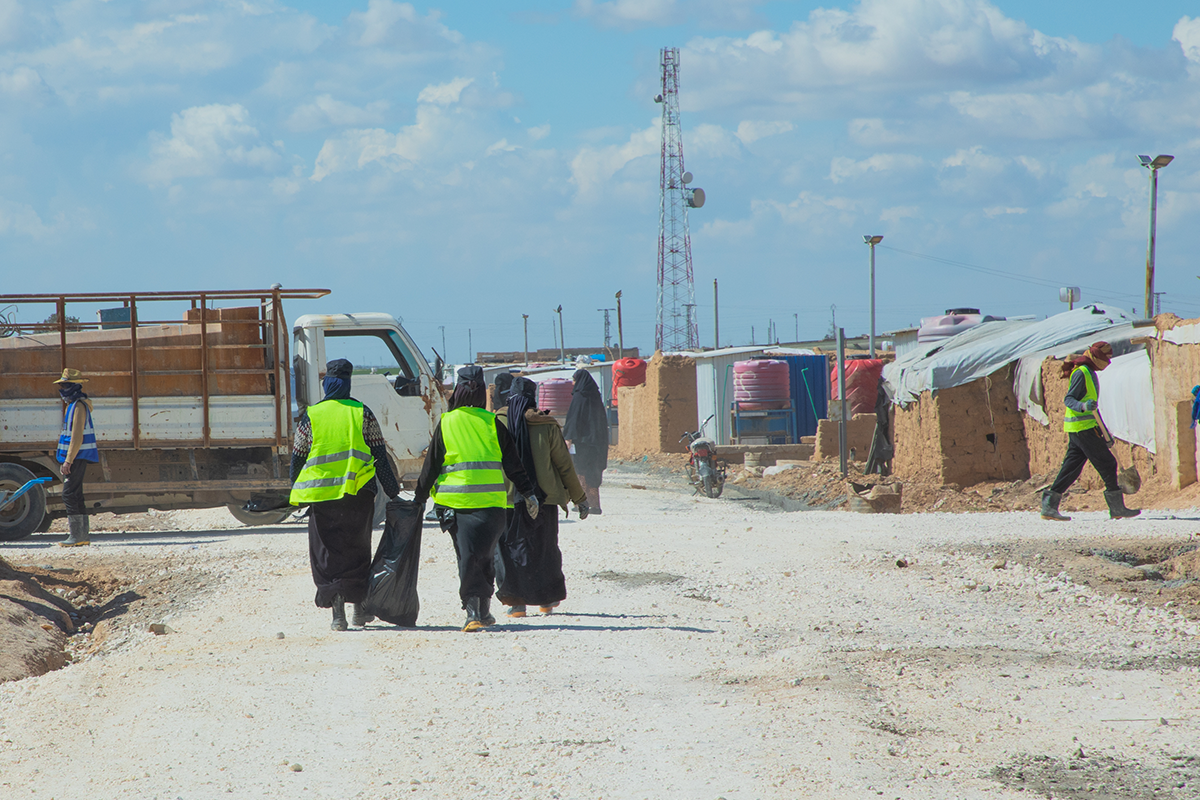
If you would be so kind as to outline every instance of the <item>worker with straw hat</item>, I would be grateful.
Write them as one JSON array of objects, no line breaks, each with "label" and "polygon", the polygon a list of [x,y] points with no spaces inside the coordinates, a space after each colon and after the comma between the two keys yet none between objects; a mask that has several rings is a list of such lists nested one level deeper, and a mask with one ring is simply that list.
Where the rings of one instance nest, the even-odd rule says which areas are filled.
[{"label": "worker with straw hat", "polygon": [[1101,341],[1092,344],[1083,354],[1069,357],[1062,364],[1063,377],[1070,376],[1070,384],[1064,399],[1065,408],[1064,430],[1068,435],[1068,448],[1057,478],[1042,496],[1041,517],[1048,520],[1065,521],[1071,519],[1059,511],[1062,494],[1078,479],[1086,463],[1090,462],[1099,474],[1105,485],[1104,496],[1112,519],[1135,517],[1141,510],[1128,509],[1124,504],[1123,493],[1118,483],[1117,463],[1101,430],[1098,415],[1099,383],[1097,373],[1105,369],[1113,359],[1113,348],[1109,343]]},{"label": "worker with straw hat", "polygon": [[99,462],[99,457],[91,413],[92,405],[82,386],[88,381],[78,369],[65,368],[56,384],[63,402],[67,404],[56,454],[63,478],[62,500],[68,515],[69,534],[66,540],[59,542],[59,546],[72,547],[90,544],[89,523],[83,492],[83,485],[87,464]]}]

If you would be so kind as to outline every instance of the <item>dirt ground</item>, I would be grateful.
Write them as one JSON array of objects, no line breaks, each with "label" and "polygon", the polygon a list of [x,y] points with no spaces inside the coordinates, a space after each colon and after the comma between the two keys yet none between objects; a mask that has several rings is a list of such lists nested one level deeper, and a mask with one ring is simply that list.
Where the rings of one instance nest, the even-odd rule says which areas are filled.
[{"label": "dirt ground", "polygon": [[228,796],[263,798],[904,798],[1192,798],[1200,796],[1200,595],[1195,593],[1200,514],[1160,512],[1121,522],[1087,511],[1068,524],[1041,521],[1032,510],[869,515],[835,511],[784,512],[751,491],[716,500],[694,496],[672,462],[611,465],[603,490],[605,515],[561,524],[569,597],[557,614],[507,621],[481,634],[461,634],[452,548],[435,526],[425,528],[420,583],[422,613],[416,630],[377,624],[336,634],[312,601],[304,525],[238,529],[226,512],[173,512],[156,531],[130,524],[96,536],[92,547],[65,551],[51,545],[61,534],[38,535],[0,548],[13,568],[0,594],[14,596],[11,582],[46,590],[64,604],[65,667],[0,685],[0,796],[186,798]]}]

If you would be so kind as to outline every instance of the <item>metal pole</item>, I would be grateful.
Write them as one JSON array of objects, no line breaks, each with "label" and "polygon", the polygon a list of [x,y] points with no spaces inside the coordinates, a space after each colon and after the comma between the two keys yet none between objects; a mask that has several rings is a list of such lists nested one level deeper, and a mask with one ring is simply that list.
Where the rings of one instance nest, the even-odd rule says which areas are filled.
[{"label": "metal pole", "polygon": [[1158,170],[1152,167],[1150,171],[1150,206],[1149,229],[1144,308],[1146,317],[1153,317],[1153,304],[1155,261],[1156,217],[1157,175]]},{"label": "metal pole", "polygon": [[564,363],[566,362],[565,349],[565,339],[563,329],[562,308],[561,304],[557,307],[557,311],[559,318],[559,333],[560,355],[560,360]]},{"label": "metal pole", "polygon": [[618,291],[615,295],[617,302],[618,330],[619,350],[618,358],[624,358],[623,332],[622,317],[621,300],[622,292]]},{"label": "metal pole", "polygon": [[869,349],[870,359],[876,358],[875,332],[876,306],[875,297],[875,244],[873,241],[870,245],[870,330]]},{"label": "metal pole", "polygon": [[840,403],[839,440],[839,448],[840,466],[842,477],[846,478],[848,471],[848,463],[847,416],[848,412],[845,387],[845,350],[844,329],[837,328],[837,356],[838,360],[837,375],[838,390]]},{"label": "metal pole", "polygon": [[441,333],[442,342],[443,346],[443,357],[445,357],[447,353],[446,343],[445,336],[445,326],[439,326]]},{"label": "metal pole", "polygon": [[527,367],[529,363],[528,332],[528,322],[529,314],[523,314],[524,332],[524,362]]},{"label": "metal pole", "polygon": [[795,337],[794,341],[798,343],[799,342],[798,327],[798,313],[794,313],[795,331]]},{"label": "metal pole", "polygon": [[714,349],[720,349],[719,338],[719,311],[718,282],[715,278],[713,282],[714,296]]}]

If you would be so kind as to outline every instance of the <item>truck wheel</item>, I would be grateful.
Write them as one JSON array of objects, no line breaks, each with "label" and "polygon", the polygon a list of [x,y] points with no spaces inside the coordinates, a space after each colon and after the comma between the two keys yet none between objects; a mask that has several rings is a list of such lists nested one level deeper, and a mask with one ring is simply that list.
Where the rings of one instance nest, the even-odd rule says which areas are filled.
[{"label": "truck wheel", "polygon": [[238,521],[247,526],[256,526],[277,525],[286,520],[296,509],[290,508],[259,512],[248,511],[243,508],[241,504],[231,503],[226,505],[230,512]]},{"label": "truck wheel", "polygon": [[[46,493],[42,483],[33,487],[14,502],[0,510],[0,541],[14,541],[27,537],[38,530],[46,516]],[[0,463],[0,492],[14,492],[36,476],[22,465],[11,463]]]}]

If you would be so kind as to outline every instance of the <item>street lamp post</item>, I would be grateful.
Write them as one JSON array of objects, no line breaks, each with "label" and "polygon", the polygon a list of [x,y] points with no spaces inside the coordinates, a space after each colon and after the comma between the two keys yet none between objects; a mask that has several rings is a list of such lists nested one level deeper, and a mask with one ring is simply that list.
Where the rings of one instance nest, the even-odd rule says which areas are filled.
[{"label": "street lamp post", "polygon": [[524,326],[524,362],[527,367],[529,363],[528,330],[528,322],[529,314],[522,314]]},{"label": "street lamp post", "polygon": [[875,336],[875,254],[875,246],[884,239],[882,235],[863,235],[864,243],[868,244],[870,252],[870,331],[869,348],[870,358],[874,359],[876,355]]},{"label": "street lamp post", "polygon": [[561,304],[554,310],[557,312],[559,319],[559,333],[560,355],[560,361],[564,364],[566,360],[565,355],[565,342],[563,330],[562,313],[562,308]]},{"label": "street lamp post", "polygon": [[618,337],[619,349],[619,358],[624,358],[623,332],[622,313],[621,305],[622,291],[618,290],[615,294],[615,298],[617,302]]},{"label": "street lamp post", "polygon": [[1150,171],[1150,204],[1149,227],[1144,307],[1146,317],[1153,317],[1154,283],[1156,235],[1157,179],[1158,170],[1168,165],[1173,160],[1173,156],[1160,154],[1152,159],[1146,155],[1138,155],[1141,165]]}]

